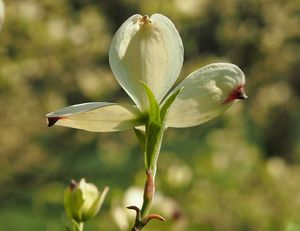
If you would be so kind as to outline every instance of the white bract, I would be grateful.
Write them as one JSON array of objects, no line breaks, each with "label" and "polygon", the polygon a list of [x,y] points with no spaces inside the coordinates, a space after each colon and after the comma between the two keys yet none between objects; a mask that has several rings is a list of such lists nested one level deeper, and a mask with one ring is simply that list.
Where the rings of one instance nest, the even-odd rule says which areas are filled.
[{"label": "white bract", "polygon": [[150,17],[136,14],[125,21],[116,33],[112,41],[109,53],[109,63],[118,82],[131,98],[136,105],[101,102],[94,102],[70,106],[48,114],[48,126],[58,125],[98,132],[118,131],[133,128],[145,124],[149,107],[148,99],[142,81],[150,88],[155,98],[160,105],[170,96],[181,88],[181,90],[172,104],[167,115],[165,125],[167,127],[188,127],[198,125],[214,118],[222,113],[231,106],[234,100],[247,98],[244,92],[245,77],[242,71],[235,65],[228,63],[216,63],[208,65],[195,71],[189,75],[172,91],[168,93],[178,77],[183,63],[183,45],[179,34],[174,25],[165,15],[155,14]]},{"label": "white bract", "polygon": [[0,32],[3,24],[5,14],[5,10],[3,1],[1,0],[0,1]]}]

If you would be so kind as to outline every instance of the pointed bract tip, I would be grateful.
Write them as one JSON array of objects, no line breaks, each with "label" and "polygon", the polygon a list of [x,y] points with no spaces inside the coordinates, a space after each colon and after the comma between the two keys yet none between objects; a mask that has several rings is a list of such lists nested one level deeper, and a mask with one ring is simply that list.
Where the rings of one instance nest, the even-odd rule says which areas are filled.
[{"label": "pointed bract tip", "polygon": [[64,117],[47,117],[48,123],[48,127],[50,127],[54,125],[55,125],[55,123],[60,119]]},{"label": "pointed bract tip", "polygon": [[238,99],[243,99],[241,100],[245,99],[248,99],[248,97],[245,92],[244,88],[241,88],[239,92],[239,94],[237,98]]},{"label": "pointed bract tip", "polygon": [[245,99],[249,98],[248,97],[245,92],[244,87],[245,86],[239,86],[230,93],[227,98],[223,103],[228,103],[233,101],[237,99],[241,99],[241,100]]}]

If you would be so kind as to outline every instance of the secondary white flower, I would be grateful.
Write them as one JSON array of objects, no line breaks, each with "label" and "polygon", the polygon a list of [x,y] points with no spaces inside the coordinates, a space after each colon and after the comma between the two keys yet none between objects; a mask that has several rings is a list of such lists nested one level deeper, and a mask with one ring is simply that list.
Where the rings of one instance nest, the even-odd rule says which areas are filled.
[{"label": "secondary white flower", "polygon": [[[110,65],[117,80],[136,105],[97,102],[74,105],[48,114],[48,126],[58,125],[98,132],[118,131],[128,129],[145,124],[149,105],[146,94],[141,82],[145,83],[152,91],[158,103],[162,104],[168,97],[167,93],[175,82],[181,70],[183,61],[183,47],[181,38],[173,23],[165,15],[155,14],[150,17],[136,14],[125,21],[116,33],[112,41],[109,54]],[[231,106],[234,100],[247,98],[244,92],[245,77],[243,73],[237,66],[227,63],[215,63],[199,69],[192,73],[175,88],[169,95],[175,93],[178,89],[182,89],[171,106],[166,119],[166,127],[186,127],[198,125],[214,118],[222,113]]]},{"label": "secondary white flower", "polygon": [[4,4],[2,0],[0,0],[0,32],[3,24],[5,13],[5,9]]}]

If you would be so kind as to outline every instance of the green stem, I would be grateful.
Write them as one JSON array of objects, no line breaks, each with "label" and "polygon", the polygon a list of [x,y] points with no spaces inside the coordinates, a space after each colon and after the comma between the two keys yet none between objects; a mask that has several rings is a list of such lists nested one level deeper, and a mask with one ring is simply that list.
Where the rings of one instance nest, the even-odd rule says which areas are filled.
[{"label": "green stem", "polygon": [[181,89],[178,90],[165,100],[163,104],[160,106],[157,101],[150,88],[144,83],[143,83],[149,102],[149,107],[148,116],[147,120],[145,124],[145,131],[144,133],[135,129],[136,134],[139,141],[142,147],[144,154],[145,161],[145,165],[147,177],[145,184],[144,190],[143,203],[141,210],[135,208],[137,215],[135,224],[131,231],[139,231],[147,224],[150,219],[154,219],[165,220],[160,215],[151,214],[155,216],[149,216],[149,211],[151,207],[154,196],[155,190],[155,179],[158,159],[161,147],[164,132],[165,128],[165,124],[166,118],[169,108],[181,90]]},{"label": "green stem", "polygon": [[84,222],[78,222],[74,220],[72,220],[73,224],[73,231],[83,231],[84,227]]},{"label": "green stem", "polygon": [[84,223],[82,222],[80,222],[79,225],[79,231],[83,231],[84,227]]},{"label": "green stem", "polygon": [[[154,196],[155,190],[155,179],[158,159],[161,147],[161,145],[163,137],[164,128],[162,128],[158,131],[154,148],[148,149],[146,146],[145,151],[145,157],[149,159],[148,164],[146,167],[146,172],[147,176],[144,189],[143,203],[141,211],[141,217],[143,218],[147,216],[151,207]],[[151,153],[147,152],[151,149]]]},{"label": "green stem", "polygon": [[154,179],[150,172],[148,170],[147,173],[147,178],[145,183],[143,199],[143,203],[141,211],[141,218],[142,218],[146,217],[149,213],[152,203],[152,202],[154,195],[155,192]]}]

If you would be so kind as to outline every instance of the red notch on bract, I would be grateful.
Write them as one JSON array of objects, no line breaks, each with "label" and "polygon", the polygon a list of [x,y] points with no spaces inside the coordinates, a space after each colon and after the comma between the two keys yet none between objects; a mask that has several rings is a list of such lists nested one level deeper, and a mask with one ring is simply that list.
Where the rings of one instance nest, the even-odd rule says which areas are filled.
[{"label": "red notch on bract", "polygon": [[50,117],[46,118],[48,119],[48,127],[50,127],[54,125],[58,120],[64,118],[62,117]]},{"label": "red notch on bract", "polygon": [[227,98],[223,103],[228,103],[233,101],[237,99],[246,99],[248,98],[246,94],[245,93],[244,86],[240,86],[238,87],[231,92]]}]

